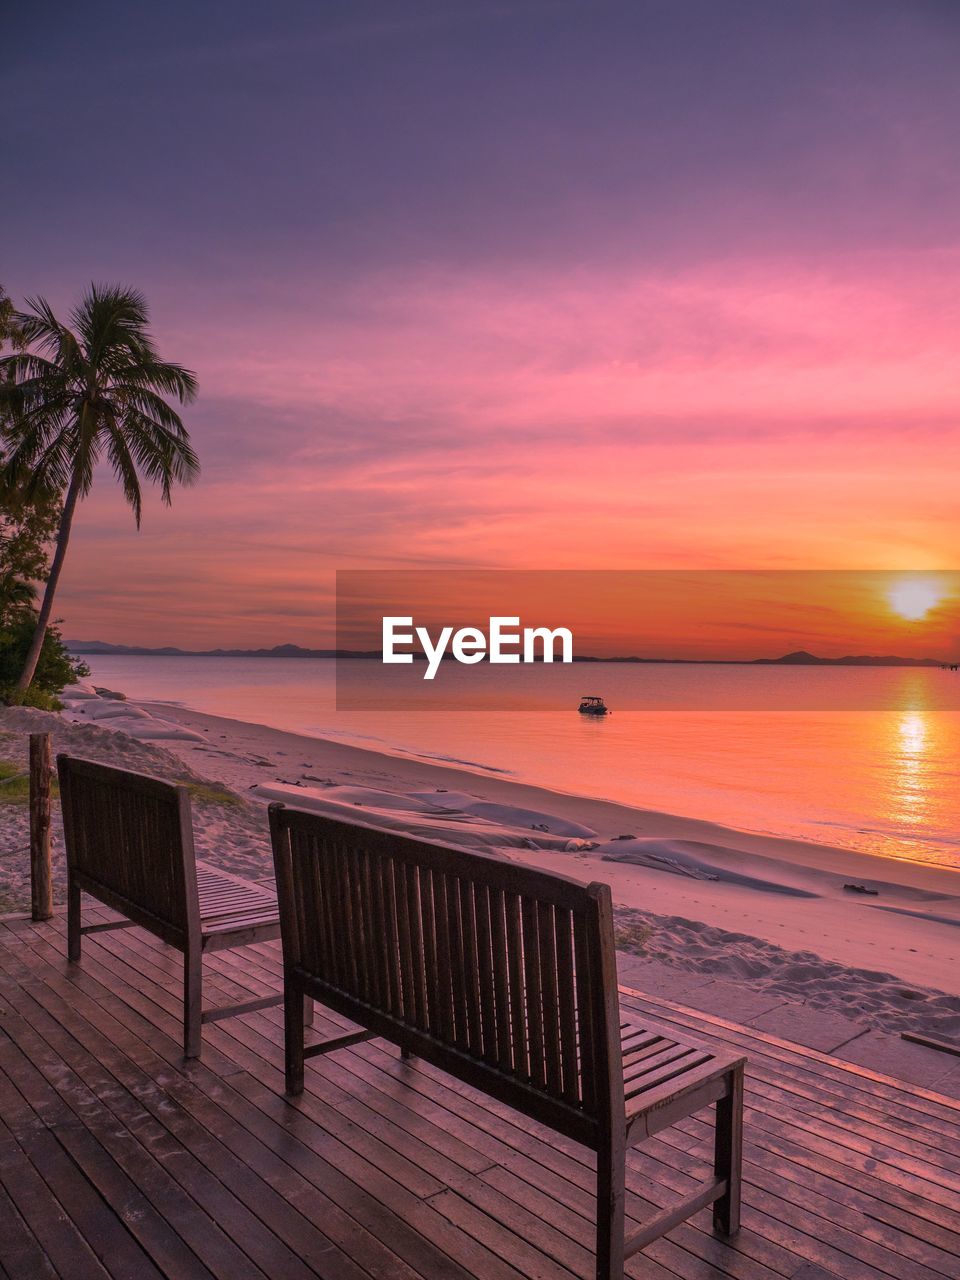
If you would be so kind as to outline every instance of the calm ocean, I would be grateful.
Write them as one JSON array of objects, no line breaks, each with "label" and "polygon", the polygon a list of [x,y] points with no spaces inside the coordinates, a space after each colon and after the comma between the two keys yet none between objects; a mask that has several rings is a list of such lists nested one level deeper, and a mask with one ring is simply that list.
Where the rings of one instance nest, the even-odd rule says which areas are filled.
[{"label": "calm ocean", "polygon": [[[936,670],[637,667],[611,664],[539,669],[526,687],[533,690],[526,710],[375,709],[335,710],[334,663],[328,659],[88,657],[94,681],[138,699],[174,702],[203,711],[395,753],[460,764],[565,791],[701,818],[752,831],[811,839],[896,858],[960,866],[960,675]],[[703,710],[705,679],[721,690],[751,681],[750,698],[730,695],[731,706],[787,706],[786,710]],[[361,695],[370,685],[372,662],[340,662],[340,691]],[[580,693],[603,694],[615,714],[599,721],[576,714]],[[494,669],[471,668],[471,690],[498,676]],[[661,703],[679,710],[630,710],[643,686],[643,703]],[[555,707],[558,684],[569,693],[569,710],[543,709],[539,701]],[[850,705],[850,689],[858,706],[884,706],[884,710],[827,710],[831,705]],[[537,680],[551,696],[537,699]],[[447,679],[467,678],[467,669],[459,669]]]}]

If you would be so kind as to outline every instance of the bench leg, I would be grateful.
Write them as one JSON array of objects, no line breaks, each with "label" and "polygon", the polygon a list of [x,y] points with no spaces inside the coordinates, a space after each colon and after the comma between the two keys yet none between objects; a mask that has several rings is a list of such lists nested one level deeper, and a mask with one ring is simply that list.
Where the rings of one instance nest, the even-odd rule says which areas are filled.
[{"label": "bench leg", "polygon": [[304,1027],[312,1027],[314,1019],[314,1002],[313,998],[304,996],[304,1017],[303,1019]]},{"label": "bench leg", "polygon": [[188,950],[184,956],[184,1056],[188,1059],[201,1057],[202,1018],[202,954],[198,949],[194,952]]},{"label": "bench leg", "polygon": [[286,975],[284,985],[285,1088],[288,1095],[295,1096],[303,1093],[304,1083],[304,1026],[306,1001],[302,989],[297,988]]},{"label": "bench leg", "polygon": [[597,1223],[596,1246],[596,1280],[622,1280],[624,1264],[625,1200],[625,1151],[623,1135],[602,1142],[597,1157]]},{"label": "bench leg", "polygon": [[740,1217],[744,1082],[743,1067],[739,1066],[727,1078],[728,1093],[716,1104],[716,1122],[715,1175],[726,1180],[727,1189],[724,1195],[715,1202],[713,1216],[714,1230],[725,1236],[731,1236],[739,1230]]},{"label": "bench leg", "polygon": [[68,887],[67,935],[68,945],[68,960],[72,962],[79,962],[81,954],[81,892],[78,886],[71,882]]}]

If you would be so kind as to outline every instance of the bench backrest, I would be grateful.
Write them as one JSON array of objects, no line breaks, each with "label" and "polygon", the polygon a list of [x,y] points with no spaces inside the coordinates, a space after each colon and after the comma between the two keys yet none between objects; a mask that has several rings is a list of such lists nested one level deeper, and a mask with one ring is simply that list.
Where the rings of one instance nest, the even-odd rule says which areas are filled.
[{"label": "bench backrest", "polygon": [[189,793],[183,788],[147,776],[62,754],[57,757],[67,862],[70,875],[80,887],[183,950],[199,933],[199,909]]},{"label": "bench backrest", "polygon": [[270,813],[285,963],[325,1003],[458,1076],[572,1136],[585,1137],[610,1110],[613,1080],[623,1101],[611,896],[607,885],[589,885],[490,856],[466,852],[273,804]]}]

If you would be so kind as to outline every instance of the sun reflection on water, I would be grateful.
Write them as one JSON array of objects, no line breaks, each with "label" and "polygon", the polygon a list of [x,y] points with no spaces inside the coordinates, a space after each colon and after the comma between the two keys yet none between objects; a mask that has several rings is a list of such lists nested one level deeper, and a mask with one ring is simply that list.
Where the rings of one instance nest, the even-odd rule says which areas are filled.
[{"label": "sun reflection on water", "polygon": [[927,714],[921,710],[910,710],[902,713],[895,719],[895,731],[891,754],[895,763],[892,775],[891,818],[912,828],[922,824],[927,815],[932,781],[928,754],[930,746],[931,728]]}]

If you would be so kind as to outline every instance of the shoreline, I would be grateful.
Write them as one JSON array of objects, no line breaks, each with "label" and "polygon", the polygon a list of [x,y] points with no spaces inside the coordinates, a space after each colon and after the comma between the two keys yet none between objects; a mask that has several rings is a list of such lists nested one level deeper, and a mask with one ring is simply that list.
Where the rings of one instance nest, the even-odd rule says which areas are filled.
[{"label": "shoreline", "polygon": [[828,852],[832,855],[866,859],[867,871],[876,867],[878,875],[882,868],[902,866],[946,871],[956,876],[960,886],[960,865],[953,867],[938,859],[877,854],[841,845],[725,823],[718,823],[706,818],[633,804],[606,796],[551,787],[539,782],[525,779],[514,770],[491,764],[432,754],[394,745],[374,747],[343,738],[284,729],[257,721],[248,721],[214,712],[204,712],[180,702],[141,699],[135,705],[168,713],[168,718],[175,718],[179,712],[289,735],[294,738],[367,753],[372,756],[424,766],[448,769],[475,778],[488,778],[532,790],[561,802],[568,801],[602,805],[630,814],[644,815],[667,822],[700,827],[711,833],[722,833],[745,848],[744,842],[760,841],[764,843]]},{"label": "shoreline", "polygon": [[907,715],[836,717],[815,713],[794,717],[738,715],[732,721],[698,713],[665,717],[613,716],[600,729],[569,713],[508,717],[506,724],[493,715],[444,716],[427,707],[425,716],[381,715],[349,696],[346,714],[336,713],[334,663],[313,663],[305,687],[289,661],[226,659],[206,676],[200,659],[119,659],[94,665],[94,683],[124,691],[128,697],[266,725],[303,736],[320,736],[395,756],[506,776],[540,788],[703,820],[746,833],[856,850],[890,859],[960,869],[957,802],[947,783],[960,741],[960,715],[931,716],[930,722]]},{"label": "shoreline", "polygon": [[[427,822],[407,809],[391,810],[391,801],[442,788],[509,811],[525,811],[596,833],[599,848],[517,847],[516,835],[493,826],[471,833],[478,845],[502,850],[533,865],[611,884],[614,900],[621,909],[696,922],[798,953],[810,953],[850,969],[891,974],[909,982],[960,996],[960,872],[929,864],[912,863],[810,842],[746,832],[698,819],[573,795],[459,766],[392,754],[180,707],[143,701],[144,709],[163,708],[164,717],[203,735],[206,741],[164,743],[193,768],[215,769],[225,783],[242,793],[258,785],[262,799],[277,798],[331,812],[365,809],[369,820],[449,840],[463,837],[463,822]],[[326,782],[374,793],[341,800]],[[843,890],[846,882],[878,889],[876,897]],[[636,836],[634,841],[615,840],[622,835]]]}]

